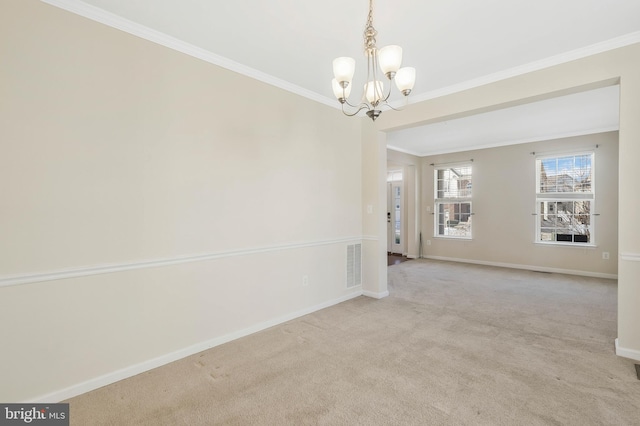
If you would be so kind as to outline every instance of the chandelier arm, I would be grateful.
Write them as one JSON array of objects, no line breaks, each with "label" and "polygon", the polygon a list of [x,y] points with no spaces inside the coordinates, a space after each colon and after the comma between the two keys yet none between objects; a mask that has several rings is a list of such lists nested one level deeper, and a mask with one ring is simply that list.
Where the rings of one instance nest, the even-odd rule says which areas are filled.
[{"label": "chandelier arm", "polygon": [[[361,101],[362,104],[370,105],[369,104],[367,97],[367,88],[370,80],[371,66],[371,56],[367,55],[367,76],[366,78],[362,96]],[[366,50],[365,53],[366,55]]]},{"label": "chandelier arm", "polygon": [[350,117],[354,116],[364,109],[366,109],[370,110],[369,106],[365,104],[361,104],[359,108],[355,112],[351,113],[347,113],[344,108],[344,104],[342,104],[342,110],[343,114]]},{"label": "chandelier arm", "polygon": [[395,111],[401,111],[405,109],[408,104],[408,96],[404,96],[405,101],[403,105],[401,107],[397,108],[393,107],[390,103],[385,100],[384,105]]},{"label": "chandelier arm", "polygon": [[392,90],[393,80],[390,79],[388,80],[389,84],[389,88],[386,97],[381,101],[385,104],[388,104],[388,102],[387,102],[391,94]]},{"label": "chandelier arm", "polygon": [[373,73],[373,100],[372,104],[374,108],[378,106],[383,97],[384,93],[380,93],[380,89],[378,86],[378,80],[377,71],[380,64],[378,61],[378,48],[374,46],[374,48],[371,54],[371,70]]},{"label": "chandelier arm", "polygon": [[[360,111],[365,108],[370,109],[369,105],[362,98],[359,105],[351,104],[348,100],[347,96],[346,98],[345,88],[343,88],[343,97],[341,102],[343,111],[344,113],[344,104],[346,103],[349,107],[354,108],[360,108],[356,112],[356,114]],[[364,99],[364,94],[363,97]]]},{"label": "chandelier arm", "polygon": [[403,110],[406,105],[399,108],[394,108],[390,103],[386,102],[385,101],[385,106],[386,106],[392,110],[396,111],[400,111]]},{"label": "chandelier arm", "polygon": [[345,101],[343,104],[345,103],[349,106],[353,108],[360,108],[360,110],[365,108],[370,109],[369,105],[367,103],[363,102],[357,105],[349,103],[347,99],[345,99]]}]

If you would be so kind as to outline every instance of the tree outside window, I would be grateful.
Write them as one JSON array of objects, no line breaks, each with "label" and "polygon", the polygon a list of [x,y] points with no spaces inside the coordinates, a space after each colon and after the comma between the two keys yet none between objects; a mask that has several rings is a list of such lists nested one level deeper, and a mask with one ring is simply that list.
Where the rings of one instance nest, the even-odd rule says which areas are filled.
[{"label": "tree outside window", "polygon": [[536,242],[545,243],[580,245],[593,244],[594,225],[592,218],[593,207],[595,202],[595,194],[593,182],[594,170],[594,153],[587,153],[548,157],[537,157],[536,162],[536,203],[537,207],[536,216]]},{"label": "tree outside window", "polygon": [[459,165],[461,166],[436,168],[434,172],[435,182],[435,235],[441,237],[470,239],[472,235],[472,165]]}]

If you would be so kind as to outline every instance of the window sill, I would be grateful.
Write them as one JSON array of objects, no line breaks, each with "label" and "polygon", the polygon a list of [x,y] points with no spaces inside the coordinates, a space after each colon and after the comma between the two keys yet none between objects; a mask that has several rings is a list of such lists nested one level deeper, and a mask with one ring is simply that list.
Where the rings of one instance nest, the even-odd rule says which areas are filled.
[{"label": "window sill", "polygon": [[550,242],[543,242],[535,241],[534,243],[535,245],[544,246],[562,247],[573,248],[579,248],[596,249],[598,245],[589,243],[572,243]]},{"label": "window sill", "polygon": [[471,237],[465,237],[445,236],[435,236],[432,238],[436,239],[443,240],[466,241],[471,241],[474,239]]}]

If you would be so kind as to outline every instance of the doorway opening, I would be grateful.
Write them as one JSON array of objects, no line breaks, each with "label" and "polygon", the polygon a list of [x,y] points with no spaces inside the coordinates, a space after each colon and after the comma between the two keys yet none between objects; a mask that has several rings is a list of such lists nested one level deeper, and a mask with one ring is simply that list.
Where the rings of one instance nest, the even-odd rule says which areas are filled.
[{"label": "doorway opening", "polygon": [[398,255],[402,256],[404,252],[404,236],[402,231],[403,225],[403,201],[404,196],[403,185],[403,170],[389,170],[387,177],[387,251],[389,255]]}]

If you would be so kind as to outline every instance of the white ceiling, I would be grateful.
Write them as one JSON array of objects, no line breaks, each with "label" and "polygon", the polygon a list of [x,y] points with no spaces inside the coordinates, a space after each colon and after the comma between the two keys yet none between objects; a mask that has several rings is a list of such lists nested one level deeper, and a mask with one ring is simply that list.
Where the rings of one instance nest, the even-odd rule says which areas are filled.
[{"label": "white ceiling", "polygon": [[[417,69],[417,82],[411,97],[413,102],[427,99],[640,41],[640,0],[445,0],[435,1],[413,0],[376,0],[375,5],[374,24],[378,32],[378,45],[399,44],[404,50],[403,64]],[[361,87],[365,80],[362,50],[362,34],[368,9],[368,0],[325,0],[319,1],[277,0],[42,0],[207,60],[327,104],[337,105],[331,90],[332,60],[338,56],[351,56],[357,59],[354,88]]]},{"label": "white ceiling", "polygon": [[517,106],[471,116],[393,132],[387,134],[387,146],[392,149],[420,156],[462,151],[523,143],[617,130],[619,122],[619,87],[617,85]]}]

